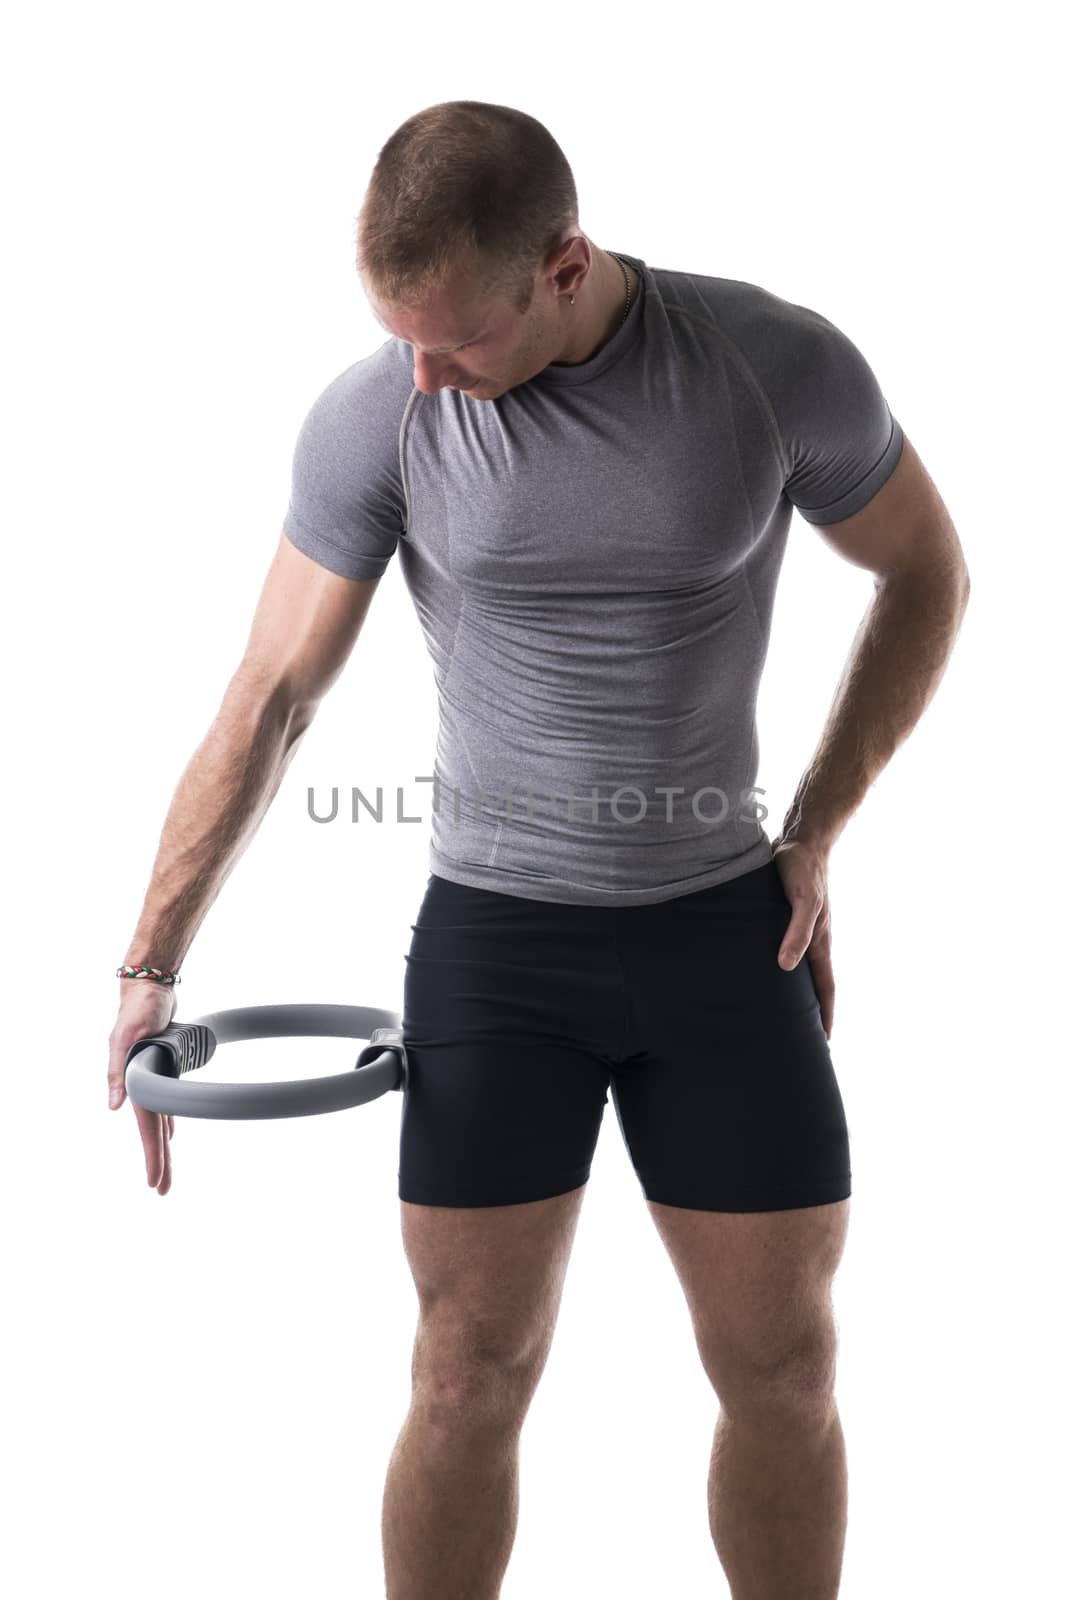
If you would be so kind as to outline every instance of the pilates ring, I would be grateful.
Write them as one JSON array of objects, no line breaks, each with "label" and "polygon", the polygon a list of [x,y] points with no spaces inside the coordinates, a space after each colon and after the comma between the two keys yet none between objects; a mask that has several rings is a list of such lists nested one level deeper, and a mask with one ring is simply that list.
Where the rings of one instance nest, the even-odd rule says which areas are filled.
[{"label": "pilates ring", "polygon": [[[392,1089],[405,1090],[409,1071],[399,1017],[391,1011],[370,1007],[308,1003],[243,1007],[209,1013],[190,1022],[169,1024],[163,1031],[135,1041],[126,1054],[125,1081],[128,1098],[146,1110],[175,1116],[232,1119],[263,1119],[327,1113],[367,1103]],[[353,1068],[342,1073],[278,1082],[199,1082],[194,1074],[211,1059],[219,1045],[247,1039],[334,1036],[367,1041],[358,1053]]]}]

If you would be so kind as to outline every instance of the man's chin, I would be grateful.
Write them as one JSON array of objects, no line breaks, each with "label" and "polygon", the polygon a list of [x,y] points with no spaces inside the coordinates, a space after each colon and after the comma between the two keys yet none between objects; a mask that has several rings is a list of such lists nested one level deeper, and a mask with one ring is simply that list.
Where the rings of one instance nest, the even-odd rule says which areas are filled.
[{"label": "man's chin", "polygon": [[459,391],[474,399],[489,399],[498,398],[517,385],[501,380],[487,380],[479,380],[479,382],[469,388]]}]

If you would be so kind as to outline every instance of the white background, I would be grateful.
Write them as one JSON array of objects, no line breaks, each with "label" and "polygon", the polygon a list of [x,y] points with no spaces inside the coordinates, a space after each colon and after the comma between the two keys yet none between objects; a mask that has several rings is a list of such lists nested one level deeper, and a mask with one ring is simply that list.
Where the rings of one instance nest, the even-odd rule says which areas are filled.
[{"label": "white background", "polygon": [[[973,579],[971,606],[941,689],[833,852],[831,885],[839,998],[833,1053],[850,1125],[854,1182],[850,1235],[836,1285],[838,1392],[851,1473],[843,1600],[1062,1593],[1062,1265],[1064,1136],[1062,974],[1063,258],[1054,245],[1063,154],[1057,67],[1045,7],[862,6],[523,9],[189,4],[25,7],[4,26],[4,430],[7,944],[5,983],[3,1574],[20,1600],[106,1591],[112,1599],[383,1595],[379,1517],[386,1464],[406,1410],[416,1298],[401,1246],[396,1181],[400,1094],[333,1116],[247,1123],[179,1122],[170,1195],[149,1189],[132,1107],[108,1111],[105,1061],[118,984],[169,800],[236,667],[285,510],[297,427],[327,381],[382,342],[354,270],[354,220],[379,147],[411,112],[450,97],[509,103],[542,119],[570,157],[589,237],[660,267],[746,279],[827,315],[859,345],[954,515]],[[727,1596],[706,1524],[706,1475],[715,1410],[679,1287],[607,1113],[550,1360],[522,1437],[520,1518],[505,1600]],[[409,933],[426,881],[429,826],[312,824],[306,787],[408,785],[432,767],[436,710],[428,657],[395,560],[347,669],[304,740],[274,805],[191,946],[178,1020],[222,1006],[306,1000],[400,1006]],[[770,830],[777,825],[816,740],[871,585],[794,515],[759,716]],[[344,1070],[349,1044],[234,1045],[216,1077]]]}]

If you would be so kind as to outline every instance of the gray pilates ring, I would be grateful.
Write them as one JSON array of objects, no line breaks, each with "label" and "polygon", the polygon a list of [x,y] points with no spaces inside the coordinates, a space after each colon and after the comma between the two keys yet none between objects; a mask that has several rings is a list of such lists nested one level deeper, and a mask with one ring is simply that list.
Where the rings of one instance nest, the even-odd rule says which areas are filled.
[{"label": "gray pilates ring", "polygon": [[[218,1011],[186,1023],[171,1023],[162,1032],[137,1040],[126,1053],[125,1088],[132,1102],[150,1111],[177,1116],[231,1119],[281,1118],[331,1112],[369,1102],[392,1089],[406,1089],[408,1068],[399,1015],[379,1008],[322,1004],[292,1004],[243,1007]],[[332,1036],[368,1041],[358,1054],[353,1068],[343,1073],[293,1081],[248,1083],[198,1082],[193,1074],[213,1056],[217,1045],[240,1040],[298,1036]]]}]

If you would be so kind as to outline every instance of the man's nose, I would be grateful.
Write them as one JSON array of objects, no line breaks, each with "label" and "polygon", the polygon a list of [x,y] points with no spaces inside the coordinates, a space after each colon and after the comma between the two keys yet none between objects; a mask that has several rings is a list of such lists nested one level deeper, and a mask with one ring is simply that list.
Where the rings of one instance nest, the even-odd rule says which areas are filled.
[{"label": "man's nose", "polygon": [[413,377],[415,386],[430,394],[436,393],[441,388],[458,388],[456,382],[447,382],[447,368],[443,367],[436,373],[431,363],[416,351]]}]

